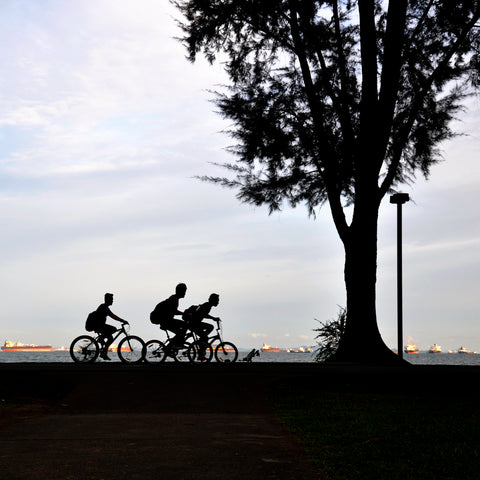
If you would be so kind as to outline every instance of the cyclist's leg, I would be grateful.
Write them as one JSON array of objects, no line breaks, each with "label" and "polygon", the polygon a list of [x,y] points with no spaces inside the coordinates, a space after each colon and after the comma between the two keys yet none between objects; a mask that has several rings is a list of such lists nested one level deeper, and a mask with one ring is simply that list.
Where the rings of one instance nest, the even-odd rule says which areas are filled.
[{"label": "cyclist's leg", "polygon": [[167,320],[162,324],[162,328],[171,332],[175,334],[174,335],[169,342],[169,345],[173,347],[178,347],[182,346],[185,336],[185,323],[181,320],[171,318]]},{"label": "cyclist's leg", "polygon": [[213,329],[213,325],[204,322],[200,322],[196,327],[195,332],[198,335],[200,343],[199,355],[200,359],[205,359],[206,350],[208,346],[208,339],[209,335]]},{"label": "cyclist's leg", "polygon": [[199,335],[201,341],[205,343],[208,343],[208,339],[210,334],[213,330],[214,326],[208,323],[202,322],[200,324],[201,329],[201,333]]},{"label": "cyclist's leg", "polygon": [[166,334],[167,338],[163,343],[163,347],[162,348],[164,355],[163,361],[167,361],[172,360],[177,361],[177,355],[179,352],[179,347],[173,343],[175,336],[172,336],[171,333],[175,333],[173,329],[175,329],[175,324],[169,320],[162,321],[160,325],[160,329]]},{"label": "cyclist's leg", "polygon": [[207,338],[208,338],[212,331],[213,331],[214,327],[212,324],[202,322],[204,327],[204,331]]},{"label": "cyclist's leg", "polygon": [[210,362],[213,356],[213,350],[211,345],[200,340],[196,340],[188,345],[187,356],[190,362]]},{"label": "cyclist's leg", "polygon": [[183,346],[186,334],[187,327],[186,323],[182,320],[176,319],[174,319],[175,325],[175,330],[173,330],[176,334],[172,340],[172,342],[176,345],[180,347]]},{"label": "cyclist's leg", "polygon": [[105,324],[99,333],[101,337],[100,337],[103,341],[103,345],[102,349],[100,353],[100,357],[106,360],[110,360],[107,354],[109,348],[113,341],[113,333],[117,330],[113,325]]},{"label": "cyclist's leg", "polygon": [[176,348],[174,344],[172,342],[173,338],[169,334],[169,330],[165,328],[165,329],[162,330],[167,334],[167,339],[164,343],[164,349],[166,356],[174,356],[176,352]]}]

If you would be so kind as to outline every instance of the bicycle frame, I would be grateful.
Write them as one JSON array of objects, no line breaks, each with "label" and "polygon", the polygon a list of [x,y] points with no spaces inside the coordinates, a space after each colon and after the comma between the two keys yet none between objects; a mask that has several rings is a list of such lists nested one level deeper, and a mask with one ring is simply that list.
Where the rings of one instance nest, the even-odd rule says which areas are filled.
[{"label": "bicycle frame", "polygon": [[215,328],[216,330],[216,334],[208,337],[208,342],[211,346],[215,341],[217,341],[218,339],[219,343],[223,342],[222,327],[220,322],[217,322],[217,326]]},{"label": "bicycle frame", "polygon": [[[113,333],[113,339],[111,343],[115,342],[115,341],[122,333],[126,336],[128,336],[128,333],[125,327],[125,324],[122,324],[120,328],[116,328],[118,329]],[[104,335],[102,334],[98,334],[94,339],[98,342],[102,344],[103,344]]]}]

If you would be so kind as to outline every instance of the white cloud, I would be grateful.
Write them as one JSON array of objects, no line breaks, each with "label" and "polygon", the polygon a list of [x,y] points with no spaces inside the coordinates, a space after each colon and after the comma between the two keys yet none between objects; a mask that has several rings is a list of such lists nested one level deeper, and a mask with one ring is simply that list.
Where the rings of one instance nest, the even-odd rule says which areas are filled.
[{"label": "white cloud", "polygon": [[249,335],[249,336],[255,339],[260,338],[266,338],[267,336],[267,334],[263,333],[252,333],[250,334]]}]

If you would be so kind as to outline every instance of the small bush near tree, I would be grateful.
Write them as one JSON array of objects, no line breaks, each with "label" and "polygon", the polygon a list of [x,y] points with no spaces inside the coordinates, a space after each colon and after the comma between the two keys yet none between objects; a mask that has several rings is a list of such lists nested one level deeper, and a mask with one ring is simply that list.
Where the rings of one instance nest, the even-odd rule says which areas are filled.
[{"label": "small bush near tree", "polygon": [[321,362],[329,359],[338,349],[340,340],[345,330],[345,325],[347,313],[346,308],[339,306],[339,310],[337,318],[322,322],[318,321],[320,326],[313,330],[318,333],[315,337],[319,346],[315,353],[315,361]]}]

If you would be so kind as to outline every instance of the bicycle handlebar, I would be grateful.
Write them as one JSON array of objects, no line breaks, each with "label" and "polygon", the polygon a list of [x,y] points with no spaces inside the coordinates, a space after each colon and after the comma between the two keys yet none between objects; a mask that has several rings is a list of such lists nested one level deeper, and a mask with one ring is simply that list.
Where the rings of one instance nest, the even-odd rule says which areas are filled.
[{"label": "bicycle handlebar", "polygon": [[129,332],[130,328],[130,323],[128,322],[123,322],[119,328],[116,330],[122,330],[127,334]]}]

